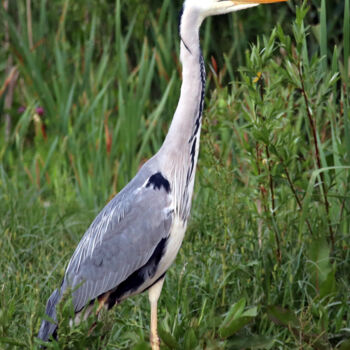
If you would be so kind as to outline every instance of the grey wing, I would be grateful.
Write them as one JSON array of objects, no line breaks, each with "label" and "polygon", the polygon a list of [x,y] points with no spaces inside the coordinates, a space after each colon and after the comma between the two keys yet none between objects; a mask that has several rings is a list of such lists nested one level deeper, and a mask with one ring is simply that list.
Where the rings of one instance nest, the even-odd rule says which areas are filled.
[{"label": "grey wing", "polygon": [[96,218],[80,242],[68,265],[61,291],[69,287],[73,289],[73,302],[76,311],[80,311],[88,302],[116,287],[128,277],[146,264],[161,241],[168,237],[172,221],[171,198],[165,187],[148,186],[147,177],[145,182],[133,181],[108,204]]}]

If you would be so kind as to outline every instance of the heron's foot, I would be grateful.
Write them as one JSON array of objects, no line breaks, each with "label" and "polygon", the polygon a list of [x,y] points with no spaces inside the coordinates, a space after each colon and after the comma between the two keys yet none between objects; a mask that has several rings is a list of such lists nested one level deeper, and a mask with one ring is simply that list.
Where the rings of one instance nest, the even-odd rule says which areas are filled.
[{"label": "heron's foot", "polygon": [[150,342],[152,350],[160,350],[160,338],[159,338],[157,333],[153,333],[151,332],[150,338]]}]

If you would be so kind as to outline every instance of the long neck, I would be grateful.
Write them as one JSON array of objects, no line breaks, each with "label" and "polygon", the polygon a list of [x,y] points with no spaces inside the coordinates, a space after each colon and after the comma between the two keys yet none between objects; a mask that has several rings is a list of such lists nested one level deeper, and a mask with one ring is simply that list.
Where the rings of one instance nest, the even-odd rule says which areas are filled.
[{"label": "long neck", "polygon": [[200,22],[196,13],[185,8],[181,19],[180,32],[181,40],[180,53],[180,57],[183,67],[181,92],[179,102],[166,138],[162,147],[170,151],[175,148],[178,153],[180,151],[185,152],[189,149],[191,149],[190,145],[199,134],[203,107],[205,84],[205,69],[199,43],[199,30]]},{"label": "long neck", "polygon": [[188,9],[185,7],[182,15],[180,29],[181,43],[180,56],[183,67],[181,92],[179,102],[166,138],[159,152],[160,160],[166,164],[168,169],[168,175],[174,179],[174,189],[178,198],[181,214],[185,218],[189,213],[193,188],[195,172],[199,149],[199,142],[203,109],[205,86],[205,69],[199,41],[199,29],[201,21],[197,12],[191,8]]}]

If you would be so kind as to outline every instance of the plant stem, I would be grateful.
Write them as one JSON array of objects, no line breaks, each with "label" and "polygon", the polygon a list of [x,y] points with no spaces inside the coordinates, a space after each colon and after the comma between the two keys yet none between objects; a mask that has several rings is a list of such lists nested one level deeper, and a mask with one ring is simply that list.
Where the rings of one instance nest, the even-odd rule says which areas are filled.
[{"label": "plant stem", "polygon": [[[6,80],[8,84],[7,87],[7,92],[5,89],[5,100],[4,104],[5,110],[5,140],[8,141],[10,137],[12,125],[12,119],[10,113],[8,112],[12,106],[14,90],[18,75],[17,69],[13,65],[13,60],[12,56],[10,52],[10,43],[9,28],[8,23],[6,20],[4,25],[5,29],[5,41],[4,45],[5,51],[9,51],[6,67],[5,73],[6,79],[4,86],[6,88]],[[8,12],[8,4],[9,6],[8,0],[3,1],[4,12]]]},{"label": "plant stem", "polygon": [[[299,208],[302,212],[303,209],[303,206],[301,201],[299,197],[292,181],[288,170],[282,157],[276,152],[281,163],[284,169],[285,175],[286,173],[287,180],[295,198]],[[313,235],[311,225],[308,219],[306,219],[306,221],[310,234]]]},{"label": "plant stem", "polygon": [[[301,84],[302,95],[303,95],[306,107],[307,114],[313,136],[315,149],[315,153],[317,166],[319,170],[322,169],[321,161],[318,142],[317,138],[316,123],[312,115],[311,108],[306,92],[303,76],[301,62],[299,62],[298,67],[299,76]],[[320,172],[321,183],[324,200],[327,217],[328,226],[329,228],[332,251],[334,251],[335,245],[335,239],[334,234],[329,216],[329,204],[325,182],[324,177],[324,173]]]},{"label": "plant stem", "polygon": [[32,25],[32,21],[31,4],[31,0],[27,0],[26,3],[27,19],[27,23],[28,39],[30,50],[32,50],[34,45],[33,44],[33,40]]},{"label": "plant stem", "polygon": [[[274,184],[272,175],[272,171],[270,161],[270,155],[269,148],[270,147],[266,146],[266,152],[268,169],[269,183],[271,195],[271,208],[274,222],[275,221],[276,222],[275,201]],[[276,228],[274,229],[276,244],[277,248],[277,252],[276,253],[278,261],[281,262],[282,258],[280,243],[280,240]]]},{"label": "plant stem", "polygon": [[275,211],[275,200],[274,187],[273,178],[271,172],[270,155],[270,154],[268,146],[266,146],[266,150],[267,160],[269,175],[269,182],[271,194],[271,198],[272,212],[274,217],[276,216]]}]

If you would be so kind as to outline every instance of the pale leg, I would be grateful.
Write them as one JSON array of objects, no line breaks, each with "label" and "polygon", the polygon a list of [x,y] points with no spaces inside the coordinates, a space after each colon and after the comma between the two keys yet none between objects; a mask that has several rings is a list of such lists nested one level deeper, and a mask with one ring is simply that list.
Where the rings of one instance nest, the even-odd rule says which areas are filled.
[{"label": "pale leg", "polygon": [[163,285],[164,279],[164,277],[160,280],[149,289],[149,298],[151,310],[151,328],[150,341],[152,349],[153,350],[159,350],[160,348],[160,340],[158,336],[157,327],[157,306],[158,300],[160,296]]}]

